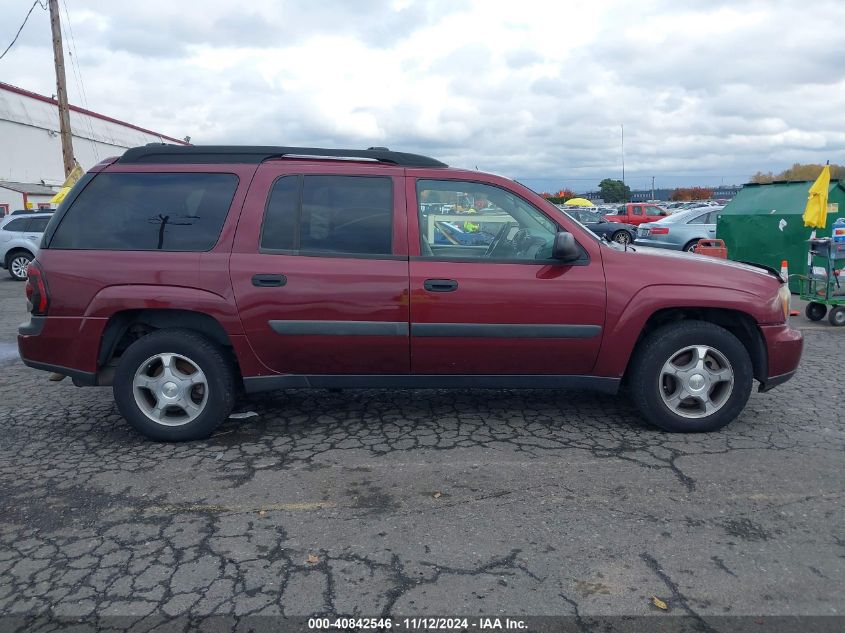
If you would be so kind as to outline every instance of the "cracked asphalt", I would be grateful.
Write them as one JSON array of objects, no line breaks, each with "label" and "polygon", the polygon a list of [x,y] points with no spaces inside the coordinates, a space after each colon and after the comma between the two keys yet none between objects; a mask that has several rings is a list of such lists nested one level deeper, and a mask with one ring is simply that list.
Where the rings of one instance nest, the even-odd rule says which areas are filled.
[{"label": "cracked asphalt", "polygon": [[628,400],[587,393],[544,391],[287,391],[244,398],[236,410],[259,415],[226,423],[208,441],[174,445],[147,442],[120,419],[108,388],[74,388],[68,379],[57,384],[18,361],[14,336],[25,315],[23,285],[2,279],[0,289],[0,614],[88,617],[163,615],[538,615],[661,615],[649,602],[654,595],[668,603],[668,612],[702,619],[714,616],[841,615],[845,609],[845,450],[845,331],[794,319],[807,329],[804,361],[797,378],[767,394],[753,394],[743,416],[719,433],[687,436],[666,434],[643,425]]}]

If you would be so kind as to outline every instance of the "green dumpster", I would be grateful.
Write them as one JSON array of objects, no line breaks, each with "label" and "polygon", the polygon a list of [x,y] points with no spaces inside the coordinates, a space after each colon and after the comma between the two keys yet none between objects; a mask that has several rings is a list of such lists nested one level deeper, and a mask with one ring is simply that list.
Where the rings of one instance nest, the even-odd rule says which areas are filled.
[{"label": "green dumpster", "polygon": [[[790,274],[805,274],[807,265],[807,245],[812,229],[804,226],[802,217],[812,181],[777,181],[769,184],[747,183],[719,214],[717,222],[717,237],[725,241],[729,259],[764,264],[780,270],[782,260],[787,260]],[[832,224],[838,216],[845,216],[845,181],[831,180],[829,191],[827,225],[825,229],[816,229],[817,237],[830,236]],[[791,292],[799,292],[799,284],[796,278],[790,281]],[[837,262],[837,268],[841,268],[845,262]]]}]

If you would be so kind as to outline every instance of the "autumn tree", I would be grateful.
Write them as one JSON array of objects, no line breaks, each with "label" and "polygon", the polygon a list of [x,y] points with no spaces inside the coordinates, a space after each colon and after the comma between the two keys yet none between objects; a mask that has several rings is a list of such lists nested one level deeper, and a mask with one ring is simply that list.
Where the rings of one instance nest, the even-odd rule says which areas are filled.
[{"label": "autumn tree", "polygon": [[561,204],[577,196],[573,191],[567,188],[563,188],[553,194],[542,194],[546,199],[555,204]]},{"label": "autumn tree", "polygon": [[[782,180],[793,181],[811,181],[816,179],[824,166],[820,164],[805,164],[795,163],[790,167],[776,174],[772,172],[763,172],[759,171],[751,177],[751,182],[756,183],[769,183]],[[831,179],[845,179],[845,166],[832,164],[831,166]]]},{"label": "autumn tree", "polygon": [[712,196],[713,190],[708,188],[700,187],[692,187],[690,188],[678,188],[673,191],[669,200],[676,201],[709,200]]}]

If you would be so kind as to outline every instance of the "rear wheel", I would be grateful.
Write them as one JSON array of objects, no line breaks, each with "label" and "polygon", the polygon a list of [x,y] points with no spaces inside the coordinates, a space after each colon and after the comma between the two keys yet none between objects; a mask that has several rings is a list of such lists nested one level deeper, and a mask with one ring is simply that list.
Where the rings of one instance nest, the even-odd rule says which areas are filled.
[{"label": "rear wheel", "polygon": [[809,302],[805,309],[805,314],[808,319],[812,321],[819,321],[824,318],[827,312],[827,307],[823,304],[815,302]]},{"label": "rear wheel", "polygon": [[699,240],[692,240],[684,246],[684,250],[688,252],[695,252],[695,248],[697,247]]},{"label": "rear wheel", "polygon": [[632,397],[643,415],[648,421],[669,432],[703,432],[716,430],[723,427],[736,418],[746,404],[751,392],[753,371],[749,354],[741,342],[727,330],[708,322],[690,320],[664,326],[650,333],[638,347],[630,368]]},{"label": "rear wheel", "polygon": [[113,386],[114,397],[121,413],[134,428],[149,438],[161,441],[181,441],[207,438],[229,415],[234,405],[235,393],[235,375],[231,364],[219,347],[194,331],[181,329],[164,329],[145,336],[130,345],[121,357],[116,370]]},{"label": "rear wheel", "polygon": [[632,240],[631,234],[627,231],[622,230],[614,233],[611,237],[612,241],[622,244],[630,244]]},{"label": "rear wheel", "polygon": [[839,327],[845,326],[845,306],[837,306],[831,310],[828,316],[829,322],[833,325]]},{"label": "rear wheel", "polygon": [[6,266],[11,278],[17,281],[25,281],[27,278],[28,267],[33,259],[33,255],[26,251],[16,251],[8,254],[6,261]]}]

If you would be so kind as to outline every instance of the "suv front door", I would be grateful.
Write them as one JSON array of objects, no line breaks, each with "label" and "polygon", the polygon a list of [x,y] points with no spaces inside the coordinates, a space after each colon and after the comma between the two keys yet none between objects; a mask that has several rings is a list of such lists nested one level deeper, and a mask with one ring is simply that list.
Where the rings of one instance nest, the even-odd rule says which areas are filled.
[{"label": "suv front door", "polygon": [[266,162],[259,167],[248,193],[238,227],[230,263],[231,278],[245,333],[258,358],[273,371],[286,374],[405,374],[409,373],[407,240],[403,171],[392,167],[356,169],[347,165],[316,165],[282,160]]},{"label": "suv front door", "polygon": [[589,374],[593,366],[599,349],[605,316],[605,284],[598,244],[593,244],[593,261],[586,248],[580,261],[566,264],[551,258],[551,245],[559,226],[557,221],[506,188],[480,182],[437,179],[435,173],[431,179],[406,179],[409,214],[411,313],[411,373],[418,375],[524,375],[528,374],[569,375]]}]

